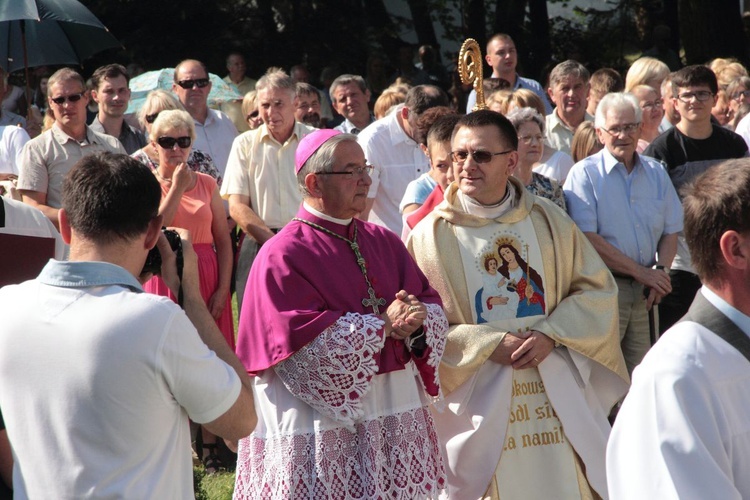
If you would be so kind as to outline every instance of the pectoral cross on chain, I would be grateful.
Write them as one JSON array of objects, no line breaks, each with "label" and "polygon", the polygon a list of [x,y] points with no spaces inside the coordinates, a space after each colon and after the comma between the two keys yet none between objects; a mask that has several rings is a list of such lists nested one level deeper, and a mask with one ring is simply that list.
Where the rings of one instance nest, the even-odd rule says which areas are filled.
[{"label": "pectoral cross on chain", "polygon": [[378,306],[385,306],[386,302],[384,298],[380,298],[376,297],[374,289],[370,286],[368,289],[369,298],[362,299],[362,305],[366,307],[372,307],[374,314],[379,315],[379,310]]},{"label": "pectoral cross on chain", "polygon": [[369,297],[362,299],[362,305],[366,307],[372,307],[374,314],[379,315],[379,306],[385,306],[386,302],[384,298],[379,298],[377,297],[373,288],[370,283],[367,273],[366,262],[360,252],[358,243],[355,241],[351,241],[350,246],[354,252],[358,264],[363,274],[368,285],[368,293]]},{"label": "pectoral cross on chain", "polygon": [[374,314],[379,315],[379,306],[385,306],[386,302],[384,298],[378,298],[368,276],[366,262],[360,251],[357,241],[357,225],[353,221],[353,236],[351,240],[339,235],[324,227],[307,220],[295,217],[293,220],[303,223],[317,230],[344,241],[348,243],[354,254],[357,263],[368,287],[368,293],[369,297],[362,299],[362,305],[366,307],[372,307]]}]

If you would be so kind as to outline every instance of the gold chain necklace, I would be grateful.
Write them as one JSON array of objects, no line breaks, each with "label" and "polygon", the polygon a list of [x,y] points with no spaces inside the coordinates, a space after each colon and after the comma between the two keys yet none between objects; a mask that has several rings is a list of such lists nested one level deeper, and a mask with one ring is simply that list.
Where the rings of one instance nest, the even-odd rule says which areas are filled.
[{"label": "gold chain necklace", "polygon": [[354,225],[353,238],[350,240],[324,227],[307,220],[296,217],[291,219],[300,222],[320,231],[347,242],[355,255],[356,261],[360,269],[368,287],[368,293],[369,297],[362,299],[362,305],[366,307],[372,307],[374,314],[379,315],[379,306],[386,306],[386,301],[383,297],[378,298],[370,281],[367,273],[366,262],[363,256],[361,255],[357,241],[358,228],[356,222],[352,221]]},{"label": "gold chain necklace", "polygon": [[170,178],[168,179],[161,176],[158,171],[158,166],[157,168],[153,170],[153,171],[158,178],[167,183],[170,184],[172,183],[172,179]]}]

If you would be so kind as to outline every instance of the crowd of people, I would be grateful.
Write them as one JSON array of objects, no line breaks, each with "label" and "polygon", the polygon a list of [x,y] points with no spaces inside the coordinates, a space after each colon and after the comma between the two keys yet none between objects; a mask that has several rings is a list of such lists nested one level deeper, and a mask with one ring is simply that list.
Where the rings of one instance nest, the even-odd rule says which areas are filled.
[{"label": "crowd of people", "polygon": [[[486,45],[485,107],[472,90],[464,110],[446,90],[449,80],[430,47],[421,47],[419,67],[405,46],[392,79],[329,71],[322,89],[312,85],[306,67],[270,68],[256,80],[247,76],[243,54],[228,54],[225,81],[243,97],[208,106],[213,84],[205,64],[192,58],[177,63],[171,89],[155,89],[129,114],[131,73],[118,63],[102,66],[87,81],[68,67],[44,77],[46,99],[35,99],[25,118],[3,108],[0,112],[0,236],[13,233],[20,266],[38,240],[51,238],[50,259],[35,279],[0,289],[0,480],[18,497],[192,497],[191,448],[209,473],[225,469],[221,437],[237,455],[234,498],[452,498],[742,498],[750,495],[743,459],[750,454],[745,422],[750,411],[750,301],[750,78],[742,64],[727,60],[672,69],[655,57],[640,57],[624,75],[609,67],[591,72],[574,59],[556,64],[544,85],[517,73],[519,55],[510,36],[497,33]],[[177,242],[164,236],[162,226],[178,228]],[[6,94],[7,76],[0,69],[0,95]],[[236,293],[238,321],[236,333],[231,298]]]}]

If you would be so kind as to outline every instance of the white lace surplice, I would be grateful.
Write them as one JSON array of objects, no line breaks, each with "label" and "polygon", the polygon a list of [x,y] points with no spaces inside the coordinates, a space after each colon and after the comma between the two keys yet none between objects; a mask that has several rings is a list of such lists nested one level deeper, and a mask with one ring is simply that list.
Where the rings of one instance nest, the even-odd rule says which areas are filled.
[{"label": "white lace surplice", "polygon": [[[364,498],[400,498],[405,499],[437,497],[446,480],[437,439],[418,371],[412,361],[406,364],[405,369],[378,375],[376,355],[384,345],[382,321],[373,315],[347,313],[312,342],[286,360],[261,374],[256,380],[256,400],[260,423],[252,435],[240,441],[235,498],[267,498],[271,499],[306,498],[345,499]],[[441,307],[427,303],[428,316],[424,323],[427,365],[433,367],[437,384],[437,367],[443,352],[447,322]]]}]

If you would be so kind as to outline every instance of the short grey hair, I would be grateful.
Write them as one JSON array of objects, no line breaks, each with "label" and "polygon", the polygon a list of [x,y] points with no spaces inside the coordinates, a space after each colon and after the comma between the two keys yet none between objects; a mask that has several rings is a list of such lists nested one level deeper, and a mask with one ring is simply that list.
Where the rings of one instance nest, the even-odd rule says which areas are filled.
[{"label": "short grey hair", "polygon": [[339,86],[348,85],[348,84],[355,83],[363,93],[367,92],[367,86],[366,82],[362,76],[350,74],[344,74],[337,77],[331,84],[329,88],[329,94],[331,101],[335,103],[335,99],[333,95],[336,90]]},{"label": "short grey hair", "polygon": [[545,134],[545,120],[539,112],[533,108],[529,107],[522,108],[517,108],[507,115],[508,120],[512,123],[517,132],[524,123],[531,122],[536,123],[539,127],[542,134]]},{"label": "short grey hair", "polygon": [[606,124],[606,114],[611,109],[619,110],[630,109],[634,111],[636,123],[642,122],[642,111],[638,100],[632,93],[607,93],[600,101],[597,107],[595,117],[595,128],[600,129],[604,128]]},{"label": "short grey hair", "polygon": [[269,89],[284,90],[288,90],[293,96],[296,95],[296,89],[295,84],[289,76],[282,70],[278,68],[272,68],[259,79],[256,85],[256,91],[260,92],[262,90]]},{"label": "short grey hair", "polygon": [[550,74],[549,81],[549,86],[552,88],[566,77],[571,76],[582,79],[584,83],[588,83],[590,78],[590,72],[580,63],[573,60],[567,60],[555,66]]},{"label": "short grey hair", "polygon": [[336,149],[339,144],[345,142],[352,142],[357,143],[357,136],[343,133],[333,136],[324,142],[307,160],[297,174],[298,187],[304,198],[311,197],[311,193],[307,189],[305,183],[305,178],[308,174],[315,173],[329,172],[333,171],[333,167]]}]

